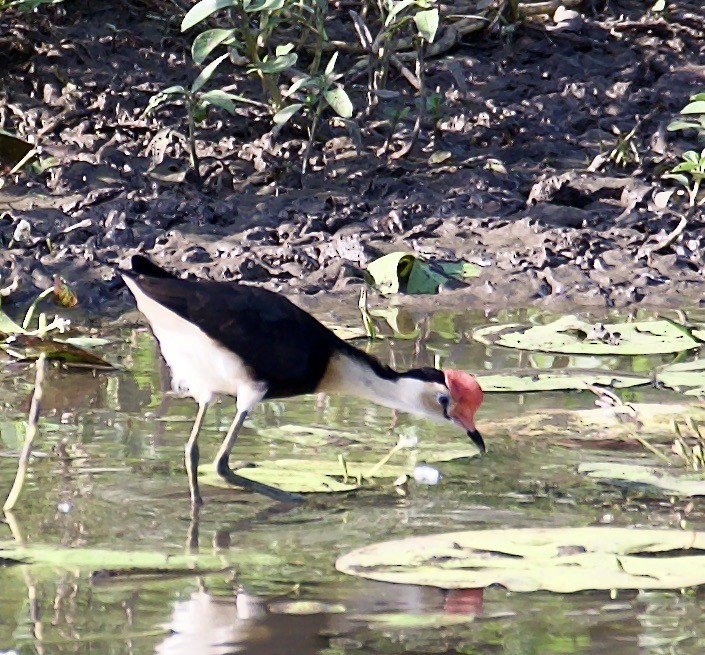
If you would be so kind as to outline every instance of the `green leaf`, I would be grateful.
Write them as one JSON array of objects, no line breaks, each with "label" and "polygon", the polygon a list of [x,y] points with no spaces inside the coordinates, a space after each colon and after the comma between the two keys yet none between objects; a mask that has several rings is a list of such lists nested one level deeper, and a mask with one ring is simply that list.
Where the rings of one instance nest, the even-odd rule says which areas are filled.
[{"label": "green leaf", "polygon": [[273,121],[275,124],[280,126],[283,125],[304,106],[303,103],[295,103],[285,107],[277,112],[273,117]]},{"label": "green leaf", "polygon": [[278,56],[255,64],[254,69],[259,71],[264,74],[274,74],[279,73],[291,67],[296,63],[298,56],[296,53],[289,53],[289,54]]},{"label": "green leaf", "polygon": [[200,33],[194,40],[192,46],[192,57],[195,63],[201,64],[216,47],[222,44],[229,44],[233,42],[236,31],[235,29],[213,29]]},{"label": "green leaf", "polygon": [[549,591],[559,593],[572,593],[589,590],[636,589],[678,589],[705,584],[705,556],[700,554],[705,548],[705,533],[681,530],[641,529],[602,527],[542,528],[482,530],[450,533],[394,540],[357,549],[337,559],[336,568],[343,573],[385,582],[438,587],[444,589],[479,588],[497,585],[514,592]]},{"label": "green leaf", "polygon": [[437,293],[440,286],[451,280],[461,280],[479,275],[479,268],[474,265],[464,261],[454,262],[445,262],[429,264],[411,254],[400,252],[395,252],[386,255],[370,263],[365,272],[366,281],[384,294],[403,292],[413,294],[430,294]]},{"label": "green leaf", "polygon": [[435,37],[439,24],[439,13],[438,9],[432,9],[430,10],[418,12],[414,17],[415,22],[420,36],[428,42],[432,43]]},{"label": "green leaf", "polygon": [[696,361],[680,362],[666,366],[658,371],[656,375],[656,381],[660,384],[667,387],[678,390],[685,388],[700,387],[705,387],[705,360],[694,360]]},{"label": "green leaf", "polygon": [[687,175],[680,174],[667,173],[662,176],[665,179],[672,179],[681,184],[687,188],[691,187],[690,186],[690,179]]},{"label": "green leaf", "polygon": [[401,0],[397,2],[391,3],[391,8],[385,21],[385,26],[388,26],[395,18],[399,14],[403,11],[410,6],[417,4],[417,0]]},{"label": "green leaf", "polygon": [[192,574],[211,571],[221,571],[235,565],[246,567],[248,563],[252,565],[272,565],[278,561],[275,557],[260,553],[249,553],[240,550],[227,553],[188,555],[134,550],[129,551],[83,548],[65,548],[39,545],[19,546],[14,542],[0,542],[0,561],[14,562],[18,564],[43,565],[69,569],[82,569],[95,572],[129,573],[142,572],[178,572]]},{"label": "green leaf", "polygon": [[236,107],[233,100],[240,99],[239,96],[233,95],[221,90],[212,90],[205,93],[201,96],[201,101],[205,103],[217,106],[225,110],[232,115],[236,115]]},{"label": "green leaf", "polygon": [[665,320],[630,322],[607,324],[591,324],[572,316],[566,316],[546,325],[525,327],[512,324],[504,326],[493,325],[474,331],[473,336],[479,342],[526,350],[574,354],[607,355],[639,355],[675,353],[699,347],[701,343],[688,329]]},{"label": "green leaf", "polygon": [[275,49],[275,54],[278,56],[289,54],[295,47],[293,43],[286,43],[288,44],[278,45]]},{"label": "green leaf", "polygon": [[143,115],[148,115],[161,104],[170,100],[170,97],[175,95],[182,96],[186,96],[188,92],[185,87],[179,85],[168,88],[152,96],[149,101],[144,111]]},{"label": "green leaf", "polygon": [[441,262],[437,265],[448,275],[460,279],[467,279],[477,277],[480,275],[481,271],[480,267],[474,264],[462,260],[457,262]]},{"label": "green leaf", "polygon": [[656,467],[610,462],[600,462],[596,463],[581,463],[577,470],[593,478],[625,483],[631,486],[644,486],[660,490],[668,494],[673,494],[684,497],[705,496],[705,478],[702,473],[687,474],[662,467]]},{"label": "green leaf", "polygon": [[511,375],[507,374],[476,375],[483,392],[528,392],[587,389],[589,385],[600,385],[615,388],[625,388],[649,384],[652,380],[647,377],[631,376],[599,372],[571,370],[565,373],[559,372],[536,372],[532,374],[527,373]]},{"label": "green leaf", "polygon": [[325,68],[325,71],[324,71],[326,75],[330,75],[334,70],[337,59],[339,54],[337,50],[336,52],[334,52]]},{"label": "green leaf", "polygon": [[[238,475],[288,492],[299,493],[336,493],[347,492],[373,485],[376,479],[395,479],[410,472],[410,467],[387,463],[377,468],[373,462],[345,461],[345,468],[337,459],[321,460],[319,456],[306,459],[288,459],[268,460],[251,467],[241,468],[235,471]],[[464,459],[476,456],[479,452],[473,447],[454,450],[424,449],[424,460],[429,463],[447,462],[457,459]],[[207,464],[199,467],[198,472],[200,483],[222,488],[232,488],[213,469],[213,465]]]},{"label": "green leaf", "polygon": [[254,0],[254,2],[248,3],[245,6],[245,12],[271,11],[276,11],[285,6],[285,0]]},{"label": "green leaf", "polygon": [[239,4],[239,0],[202,0],[192,7],[185,15],[182,21],[181,28],[182,32],[187,30],[203,20],[220,9],[235,6]]},{"label": "green leaf", "polygon": [[702,123],[698,123],[690,121],[686,121],[681,119],[676,119],[669,124],[667,128],[668,131],[674,131],[693,128],[698,129],[705,127]]},{"label": "green leaf", "polygon": [[336,87],[336,88],[325,90],[324,95],[325,99],[335,112],[340,116],[347,119],[351,118],[353,113],[353,106],[351,101],[345,90],[341,87]]},{"label": "green leaf", "polygon": [[690,103],[683,108],[680,113],[684,115],[695,114],[705,114],[705,99],[701,99]]},{"label": "green leaf", "polygon": [[705,92],[701,92],[690,97],[690,101],[705,101]]},{"label": "green leaf", "polygon": [[208,82],[221,62],[229,56],[227,53],[222,55],[214,60],[205,67],[194,81],[191,87],[191,93],[196,93]]}]

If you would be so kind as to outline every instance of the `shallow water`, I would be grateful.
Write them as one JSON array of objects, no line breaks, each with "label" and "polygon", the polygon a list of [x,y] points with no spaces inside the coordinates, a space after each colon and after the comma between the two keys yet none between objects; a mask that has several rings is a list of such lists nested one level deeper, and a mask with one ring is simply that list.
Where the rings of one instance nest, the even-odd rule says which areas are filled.
[{"label": "shallow water", "polygon": [[[206,503],[195,526],[191,517],[181,454],[196,409],[192,401],[163,395],[168,384],[151,335],[143,328],[105,328],[114,343],[102,353],[121,368],[99,373],[48,369],[41,428],[26,490],[8,524],[0,524],[0,542],[17,536],[29,544],[181,553],[197,544],[202,554],[230,550],[248,554],[247,564],[226,573],[201,576],[125,574],[113,577],[34,566],[0,566],[0,653],[167,653],[171,654],[280,653],[493,653],[525,655],[553,653],[702,654],[705,638],[702,616],[705,600],[699,591],[554,594],[510,593],[501,588],[452,592],[360,580],[335,572],[334,559],[351,548],[395,537],[456,530],[511,527],[600,525],[678,527],[686,512],[689,528],[705,529],[702,506],[652,491],[597,483],[575,472],[578,462],[604,457],[632,462],[645,456],[639,447],[607,451],[586,440],[554,439],[552,434],[519,434],[505,421],[543,411],[594,407],[594,396],[588,393],[488,394],[477,423],[489,447],[488,456],[438,465],[444,475],[437,486],[411,486],[408,496],[399,496],[390,485],[348,495],[322,495],[287,511],[265,499],[239,490],[202,488]],[[398,434],[414,432],[421,440],[465,446],[464,435],[451,427],[436,426],[349,398],[310,397],[263,404],[243,429],[232,458],[253,461],[302,454],[306,442],[275,429],[282,426],[325,426],[329,433],[317,456],[334,459],[343,451],[352,459],[371,442],[394,444]],[[402,312],[395,320],[407,338],[386,339],[371,346],[374,352],[400,369],[437,362],[468,370],[585,367],[644,372],[675,357],[593,358],[539,355],[481,345],[470,339],[471,328],[490,319],[480,314]],[[34,372],[26,364],[7,364],[0,385],[3,409],[0,419],[0,489],[8,489],[13,478]],[[211,408],[200,439],[202,460],[210,460],[232,418],[233,402],[227,399]],[[684,400],[677,393],[646,388],[618,392],[622,398],[668,403]],[[311,615],[281,614],[286,600],[320,601],[324,611]],[[550,318],[530,311],[528,318],[539,321]],[[327,313],[333,323],[349,318]],[[502,323],[518,317],[500,315]]]}]

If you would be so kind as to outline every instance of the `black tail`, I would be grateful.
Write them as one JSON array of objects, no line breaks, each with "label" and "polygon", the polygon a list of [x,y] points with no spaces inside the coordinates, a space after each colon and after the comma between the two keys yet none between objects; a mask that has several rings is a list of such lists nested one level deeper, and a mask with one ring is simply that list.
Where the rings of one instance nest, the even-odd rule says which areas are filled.
[{"label": "black tail", "polygon": [[132,273],[136,275],[143,275],[149,277],[172,279],[177,279],[177,276],[163,269],[142,255],[134,255],[131,260]]}]

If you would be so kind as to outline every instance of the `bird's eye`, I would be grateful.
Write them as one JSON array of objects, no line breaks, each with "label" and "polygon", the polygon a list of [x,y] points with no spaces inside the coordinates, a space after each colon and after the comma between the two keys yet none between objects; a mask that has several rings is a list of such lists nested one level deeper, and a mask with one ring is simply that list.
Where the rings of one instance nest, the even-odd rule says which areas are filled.
[{"label": "bird's eye", "polygon": [[443,411],[444,416],[446,419],[450,418],[448,414],[448,408],[450,403],[450,399],[448,395],[443,394],[439,394],[437,399]]}]

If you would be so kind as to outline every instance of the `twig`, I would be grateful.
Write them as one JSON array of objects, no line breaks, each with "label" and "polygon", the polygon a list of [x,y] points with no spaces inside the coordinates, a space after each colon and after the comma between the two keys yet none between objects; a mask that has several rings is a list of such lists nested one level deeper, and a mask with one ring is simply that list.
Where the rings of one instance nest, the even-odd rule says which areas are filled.
[{"label": "twig", "polygon": [[411,151],[418,138],[422,124],[425,118],[426,108],[426,104],[424,47],[423,39],[419,39],[417,47],[416,76],[419,82],[418,91],[418,95],[420,104],[416,120],[410,137],[407,143],[398,151],[392,154],[389,158],[394,160],[402,158]]},{"label": "twig", "polygon": [[659,251],[667,247],[677,240],[677,239],[686,229],[688,222],[686,217],[682,217],[677,227],[662,240],[656,244],[650,249],[649,254]]},{"label": "twig", "polygon": [[28,462],[31,452],[31,448],[33,440],[36,434],[40,410],[40,404],[42,398],[46,364],[46,353],[41,353],[36,363],[36,370],[34,387],[34,391],[31,402],[28,419],[28,425],[22,450],[19,457],[18,467],[16,477],[10,492],[4,504],[3,509],[6,512],[12,510],[15,506],[21,492],[25,480]]}]

